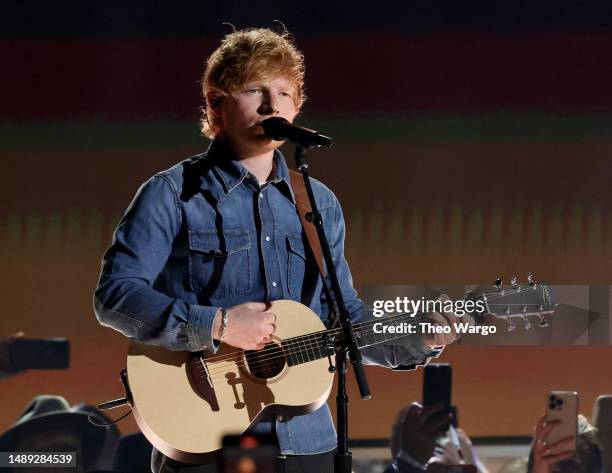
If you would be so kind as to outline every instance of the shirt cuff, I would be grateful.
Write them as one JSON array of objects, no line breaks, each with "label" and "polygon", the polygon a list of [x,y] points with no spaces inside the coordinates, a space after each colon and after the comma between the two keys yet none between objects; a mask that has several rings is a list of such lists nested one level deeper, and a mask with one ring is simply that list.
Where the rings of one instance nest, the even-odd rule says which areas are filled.
[{"label": "shirt cuff", "polygon": [[189,327],[189,339],[190,351],[194,352],[206,349],[214,353],[218,350],[220,343],[214,340],[212,336],[212,329],[216,313],[221,309],[218,307],[203,306],[197,305],[192,305],[190,310]]},{"label": "shirt cuff", "polygon": [[404,337],[399,339],[402,345],[397,344],[393,345],[395,363],[392,369],[395,371],[402,371],[413,370],[420,366],[426,365],[430,359],[439,356],[441,350],[433,349],[423,343],[421,335],[412,338]]},{"label": "shirt cuff", "polygon": [[431,356],[433,357],[437,357],[441,354],[445,347],[445,345],[438,345],[436,346],[428,346],[432,352]]}]

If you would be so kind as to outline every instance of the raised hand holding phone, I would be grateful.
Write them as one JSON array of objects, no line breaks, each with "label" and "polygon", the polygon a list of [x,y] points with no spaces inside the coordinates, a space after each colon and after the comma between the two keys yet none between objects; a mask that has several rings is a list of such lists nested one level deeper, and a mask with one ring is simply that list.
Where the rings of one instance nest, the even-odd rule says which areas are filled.
[{"label": "raised hand holding phone", "polygon": [[546,414],[540,418],[535,428],[534,441],[532,447],[532,473],[551,473],[558,462],[573,457],[576,450],[578,403],[578,396],[577,392],[561,391],[553,391],[548,394],[546,401]]}]

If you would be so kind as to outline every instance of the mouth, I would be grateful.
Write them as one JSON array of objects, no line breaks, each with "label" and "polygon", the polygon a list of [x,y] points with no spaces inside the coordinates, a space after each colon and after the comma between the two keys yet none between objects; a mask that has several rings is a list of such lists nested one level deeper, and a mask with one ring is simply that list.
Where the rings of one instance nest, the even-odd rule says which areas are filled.
[{"label": "mouth", "polygon": [[252,127],[253,130],[258,134],[265,136],[265,133],[264,128],[261,122],[256,122]]}]

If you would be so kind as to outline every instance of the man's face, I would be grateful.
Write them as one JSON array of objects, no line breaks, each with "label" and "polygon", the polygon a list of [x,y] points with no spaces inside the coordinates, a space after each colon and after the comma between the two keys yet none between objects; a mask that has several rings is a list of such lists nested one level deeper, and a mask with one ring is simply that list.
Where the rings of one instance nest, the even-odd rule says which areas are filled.
[{"label": "man's face", "polygon": [[221,136],[228,141],[240,157],[247,157],[268,152],[280,146],[282,142],[272,140],[266,136],[260,123],[267,118],[275,116],[282,117],[292,122],[298,112],[294,102],[295,90],[294,85],[288,80],[282,77],[267,79],[246,83],[237,93],[226,97],[221,101],[220,108],[222,127]]}]

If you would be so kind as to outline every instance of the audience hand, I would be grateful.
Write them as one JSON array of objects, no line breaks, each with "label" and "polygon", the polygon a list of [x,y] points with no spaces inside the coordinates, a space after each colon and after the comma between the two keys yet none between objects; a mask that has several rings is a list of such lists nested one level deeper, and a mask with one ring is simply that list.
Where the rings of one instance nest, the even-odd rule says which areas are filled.
[{"label": "audience hand", "polygon": [[562,421],[556,421],[546,422],[545,416],[542,416],[535,427],[534,442],[532,447],[533,457],[533,464],[532,473],[551,473],[556,463],[571,457],[575,454],[573,447],[574,443],[574,436],[569,436],[553,443],[548,443],[547,439],[551,431],[555,429]]},{"label": "audience hand", "polygon": [[432,456],[435,447],[436,439],[443,431],[444,426],[449,422],[451,418],[450,414],[446,413],[442,404],[424,407],[417,403],[412,403],[406,413],[401,425],[400,434],[400,448],[422,464],[426,464]]}]

